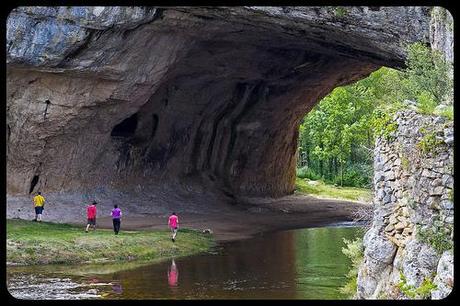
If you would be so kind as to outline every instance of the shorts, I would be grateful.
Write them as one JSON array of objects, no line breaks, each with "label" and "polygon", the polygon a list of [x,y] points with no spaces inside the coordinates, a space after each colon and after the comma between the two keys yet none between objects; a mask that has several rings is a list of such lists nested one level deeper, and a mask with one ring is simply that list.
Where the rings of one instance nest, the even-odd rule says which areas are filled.
[{"label": "shorts", "polygon": [[86,224],[93,225],[95,226],[96,224],[96,218],[88,218],[87,221],[88,219],[88,223]]},{"label": "shorts", "polygon": [[42,214],[44,208],[42,207],[44,206],[35,206],[35,213],[38,214]]},{"label": "shorts", "polygon": [[171,227],[171,231],[177,231],[178,227]]}]

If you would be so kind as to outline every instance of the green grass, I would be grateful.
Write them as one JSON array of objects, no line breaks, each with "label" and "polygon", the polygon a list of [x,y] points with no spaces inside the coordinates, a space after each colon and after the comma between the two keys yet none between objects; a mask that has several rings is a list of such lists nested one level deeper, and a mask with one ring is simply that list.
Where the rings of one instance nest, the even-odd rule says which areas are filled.
[{"label": "green grass", "polygon": [[337,187],[332,185],[328,185],[321,181],[313,181],[306,179],[296,178],[296,194],[306,194],[323,198],[328,198],[344,200],[349,200],[363,202],[369,202],[372,198],[372,191],[368,189],[363,188],[349,187]]},{"label": "green grass", "polygon": [[169,230],[143,231],[123,231],[118,235],[114,235],[112,230],[99,229],[94,232],[85,233],[83,228],[66,224],[59,224],[43,222],[39,223],[22,220],[7,220],[7,262],[11,264],[27,265],[60,264],[81,264],[108,263],[132,261],[157,261],[175,257],[190,255],[209,250],[214,244],[212,237],[190,229],[180,229],[174,244],[171,240]]}]

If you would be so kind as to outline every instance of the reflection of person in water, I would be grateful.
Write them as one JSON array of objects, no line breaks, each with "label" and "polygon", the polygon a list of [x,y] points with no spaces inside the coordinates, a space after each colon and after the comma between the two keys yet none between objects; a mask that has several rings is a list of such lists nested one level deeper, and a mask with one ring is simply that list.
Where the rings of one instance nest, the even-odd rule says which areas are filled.
[{"label": "reflection of person in water", "polygon": [[178,270],[175,263],[174,259],[172,259],[172,262],[170,267],[168,270],[168,281],[169,285],[173,287],[177,286],[178,278]]},{"label": "reflection of person in water", "polygon": [[118,293],[116,294],[121,294],[123,292],[122,288],[121,283],[114,283],[113,282],[112,287],[113,292]]}]

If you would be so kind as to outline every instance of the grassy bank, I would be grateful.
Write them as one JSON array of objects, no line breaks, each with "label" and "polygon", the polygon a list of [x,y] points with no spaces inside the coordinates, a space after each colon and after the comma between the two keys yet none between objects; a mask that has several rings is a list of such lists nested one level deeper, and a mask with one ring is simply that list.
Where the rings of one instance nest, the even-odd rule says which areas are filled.
[{"label": "grassy bank", "polygon": [[144,231],[121,231],[119,235],[114,235],[113,230],[99,229],[94,232],[85,233],[82,227],[65,224],[43,223],[21,220],[7,220],[7,263],[12,264],[26,265],[49,264],[87,264],[117,262],[136,261],[158,261],[169,258],[190,255],[208,250],[214,245],[212,237],[190,229],[181,229],[174,244],[170,238],[170,232],[166,230]]},{"label": "grassy bank", "polygon": [[363,202],[369,202],[372,198],[372,191],[368,189],[352,187],[343,187],[328,185],[321,181],[315,181],[307,179],[296,178],[296,193],[302,194],[306,194],[323,198],[328,198],[344,200],[349,200]]}]

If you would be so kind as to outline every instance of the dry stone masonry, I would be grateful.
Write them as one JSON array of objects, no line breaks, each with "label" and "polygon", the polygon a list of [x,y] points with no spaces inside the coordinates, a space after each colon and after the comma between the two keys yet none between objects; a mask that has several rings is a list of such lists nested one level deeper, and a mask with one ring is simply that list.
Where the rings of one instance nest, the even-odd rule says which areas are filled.
[{"label": "dry stone masonry", "polygon": [[363,240],[365,251],[365,259],[358,273],[358,298],[386,298],[403,299],[408,297],[400,287],[410,288],[409,296],[413,292],[416,298],[422,298],[420,286],[432,283],[437,287],[426,297],[437,299],[446,297],[452,289],[453,283],[452,251],[453,239],[453,122],[442,117],[421,115],[410,109],[398,113],[395,120],[399,127],[388,138],[382,137],[376,140],[374,164],[374,175],[375,195],[373,203],[375,207],[372,227],[366,234]]}]

